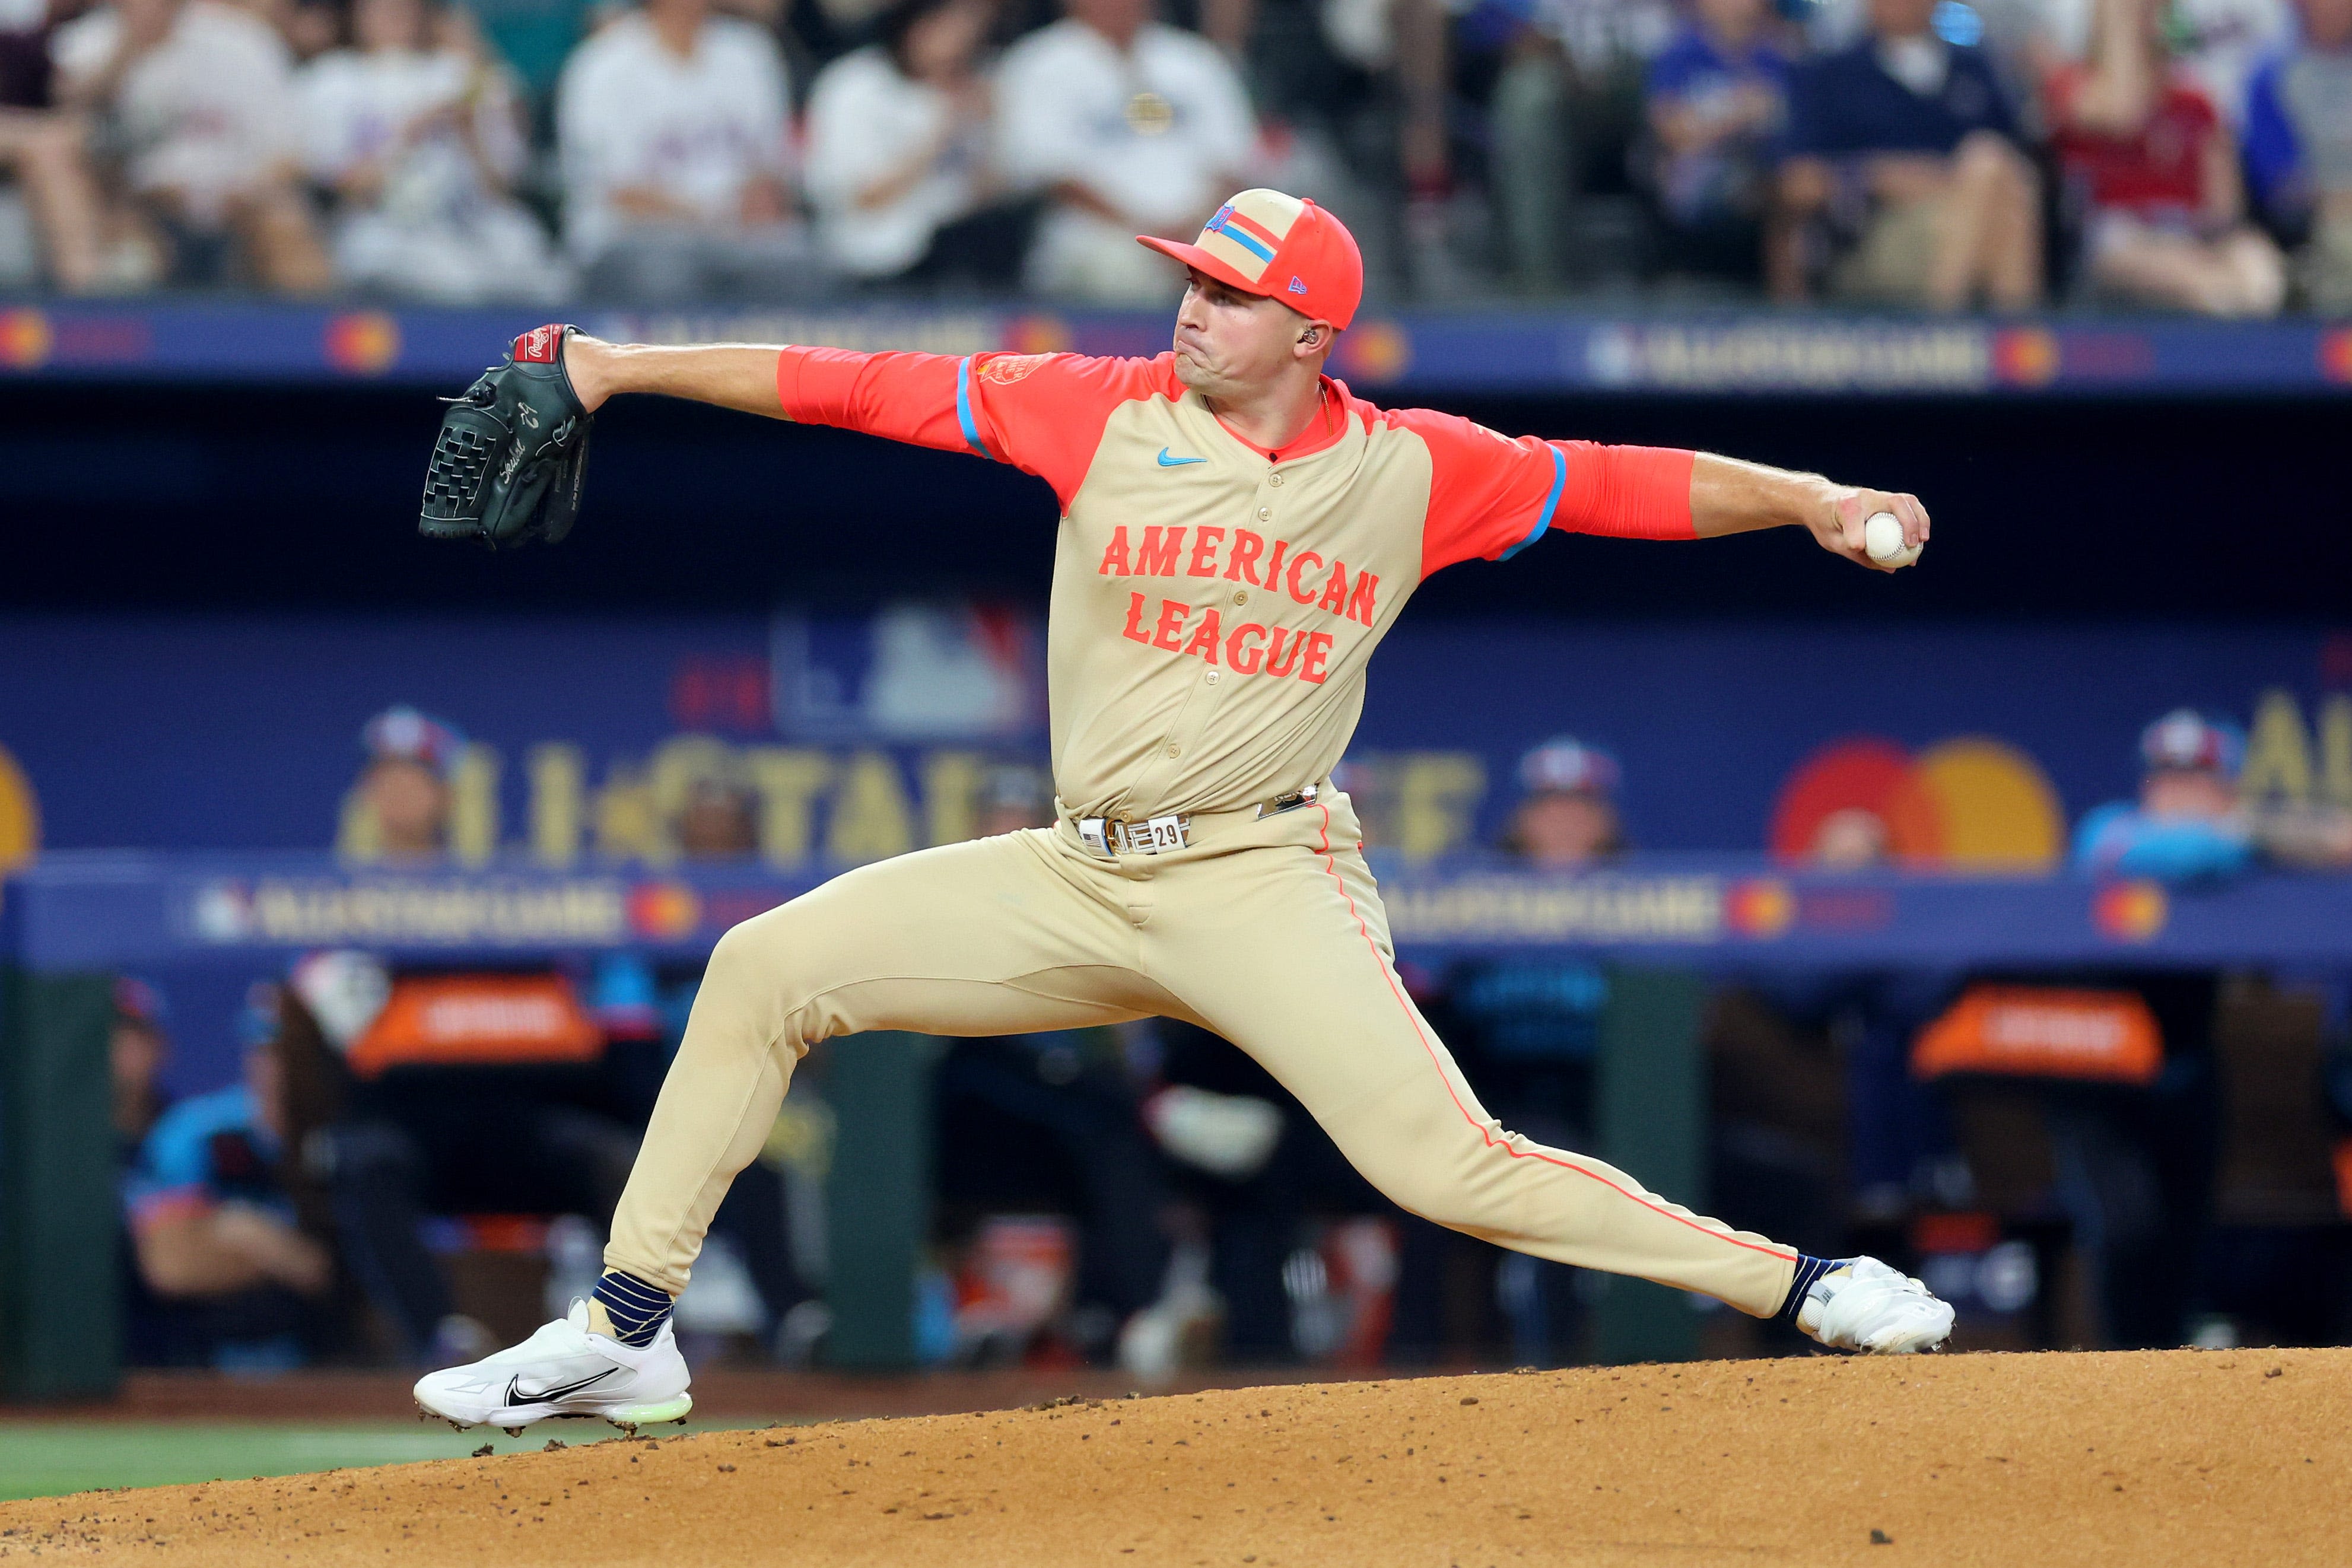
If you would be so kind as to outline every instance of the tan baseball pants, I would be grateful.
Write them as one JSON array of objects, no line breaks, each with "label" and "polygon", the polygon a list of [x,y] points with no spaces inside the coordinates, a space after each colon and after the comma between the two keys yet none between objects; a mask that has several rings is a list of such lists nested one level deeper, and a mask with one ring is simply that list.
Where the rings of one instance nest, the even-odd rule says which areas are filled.
[{"label": "tan baseball pants", "polygon": [[1485,1111],[1397,978],[1383,911],[1344,794],[1322,801],[1258,821],[1246,811],[1194,819],[1194,843],[1179,851],[1108,860],[1085,850],[1069,822],[917,852],[863,867],[732,929],[719,942],[615,1218],[605,1262],[676,1293],[684,1289],[707,1228],[732,1178],[763,1146],[800,1056],[824,1039],[879,1029],[967,1036],[1074,1029],[1158,1015],[1195,1022],[1248,1051],[1297,1098],[1363,1176],[1404,1209],[1528,1254],[1705,1292],[1759,1317],[1778,1312],[1791,1282],[1795,1251],[1666,1202],[1608,1165],[1508,1134]]}]

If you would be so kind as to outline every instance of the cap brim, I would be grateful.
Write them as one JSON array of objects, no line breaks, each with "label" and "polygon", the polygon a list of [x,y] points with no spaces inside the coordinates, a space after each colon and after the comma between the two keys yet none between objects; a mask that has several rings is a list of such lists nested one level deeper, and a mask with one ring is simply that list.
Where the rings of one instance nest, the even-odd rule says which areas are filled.
[{"label": "cap brim", "polygon": [[1243,276],[1229,263],[1196,245],[1167,240],[1149,235],[1136,235],[1139,243],[1247,294],[1263,298],[1278,298],[1275,291],[1260,282],[1253,282]]}]

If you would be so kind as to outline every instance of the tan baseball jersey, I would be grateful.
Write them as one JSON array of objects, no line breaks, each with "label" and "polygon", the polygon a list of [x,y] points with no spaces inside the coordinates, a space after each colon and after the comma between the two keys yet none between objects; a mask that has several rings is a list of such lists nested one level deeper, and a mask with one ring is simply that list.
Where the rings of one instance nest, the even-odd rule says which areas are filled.
[{"label": "tan baseball jersey", "polygon": [[1691,453],[1507,438],[1463,418],[1424,410],[1381,411],[1326,377],[1318,418],[1291,446],[1271,452],[1244,442],[1175,376],[1172,354],[1146,361],[1052,355],[926,356],[788,348],[779,368],[780,399],[788,416],[1005,460],[1048,481],[1063,509],[1047,634],[1053,765],[1063,802],[1079,815],[1131,818],[1242,809],[1323,779],[1343,753],[1361,710],[1367,661],[1423,578],[1455,560],[1510,555],[1549,528],[1688,538]]}]

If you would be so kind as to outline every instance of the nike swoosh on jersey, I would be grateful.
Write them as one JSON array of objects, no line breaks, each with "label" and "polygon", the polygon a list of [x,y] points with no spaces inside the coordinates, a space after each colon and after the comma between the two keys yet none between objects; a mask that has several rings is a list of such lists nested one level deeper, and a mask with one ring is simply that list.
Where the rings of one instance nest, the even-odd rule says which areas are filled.
[{"label": "nike swoosh on jersey", "polygon": [[1169,448],[1163,446],[1158,455],[1158,462],[1160,466],[1169,467],[1202,463],[1207,460],[1202,456],[1171,457]]},{"label": "nike swoosh on jersey", "polygon": [[511,1378],[504,1396],[507,1406],[510,1408],[530,1404],[554,1401],[577,1392],[609,1376],[620,1369],[616,1366],[608,1368],[574,1382],[528,1394],[520,1390],[519,1375]]}]

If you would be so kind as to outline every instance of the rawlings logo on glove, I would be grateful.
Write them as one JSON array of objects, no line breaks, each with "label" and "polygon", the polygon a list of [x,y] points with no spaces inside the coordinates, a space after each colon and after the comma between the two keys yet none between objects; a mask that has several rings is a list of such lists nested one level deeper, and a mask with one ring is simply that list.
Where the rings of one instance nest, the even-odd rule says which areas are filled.
[{"label": "rawlings logo on glove", "polygon": [[548,324],[517,338],[507,364],[489,368],[461,397],[452,400],[432,454],[420,516],[420,532],[430,538],[479,539],[494,549],[538,538],[552,544],[566,537],[576,518],[583,491],[592,418],[574,392],[561,360],[567,326]]}]

